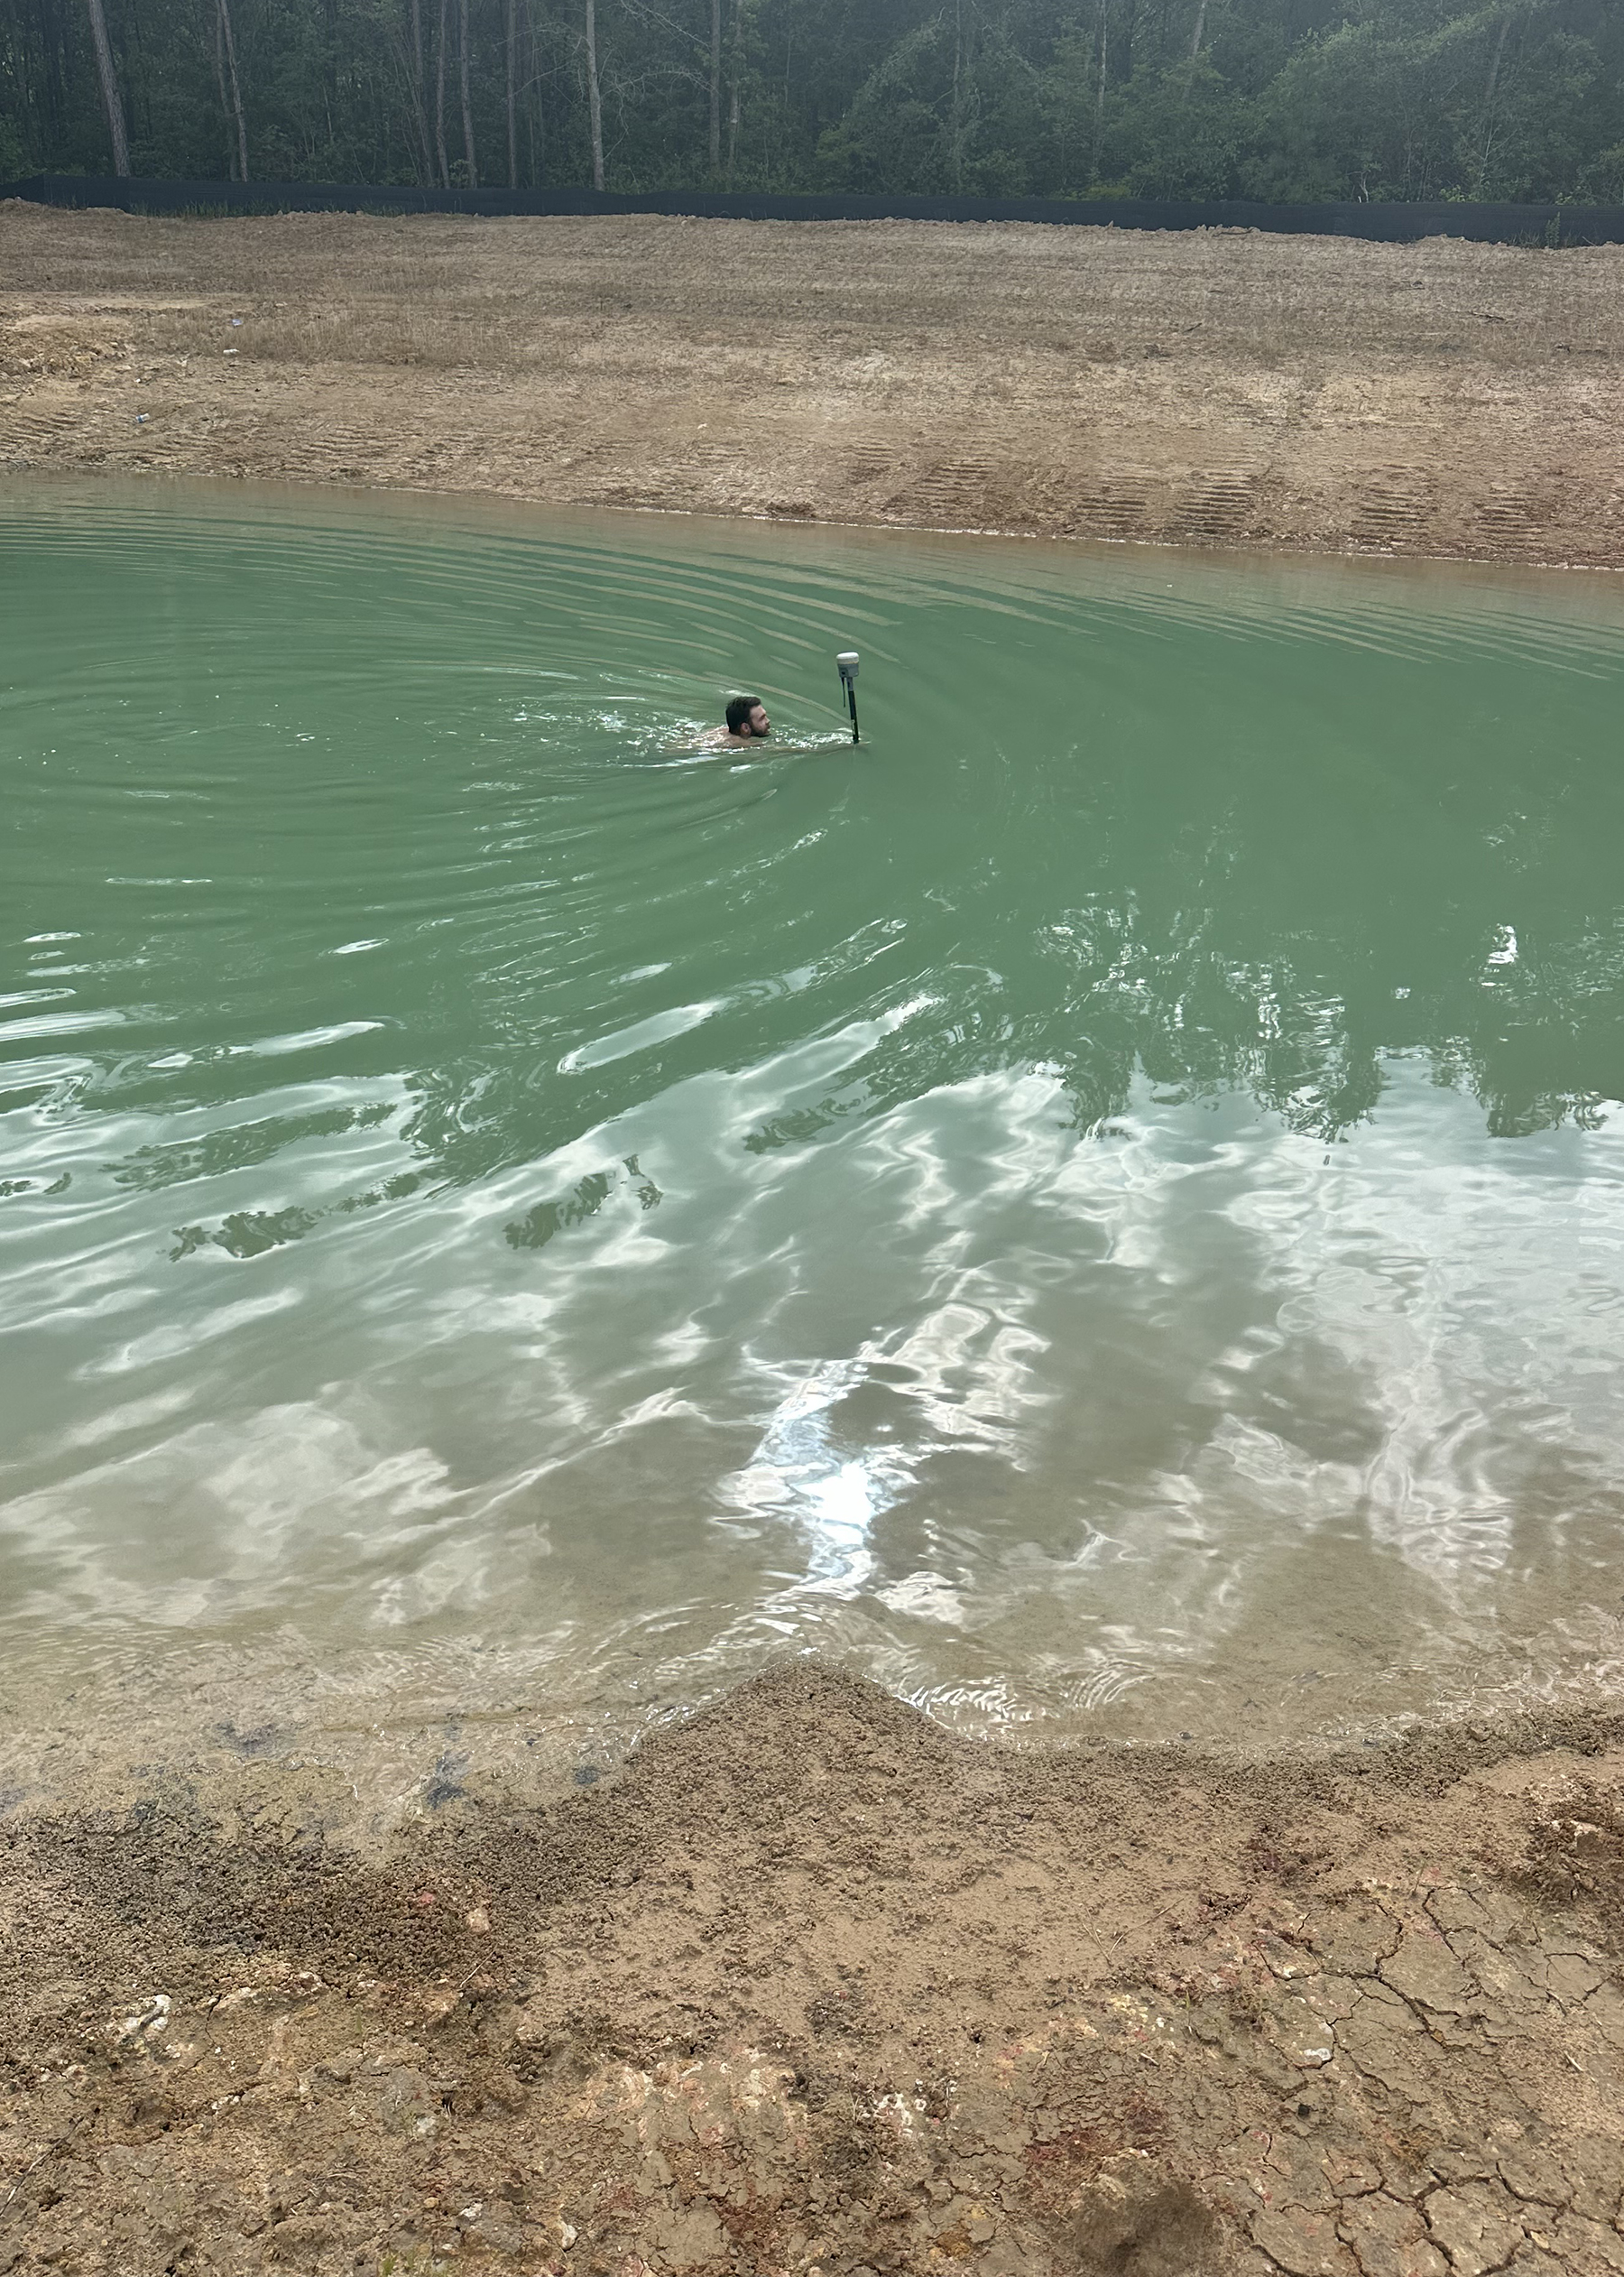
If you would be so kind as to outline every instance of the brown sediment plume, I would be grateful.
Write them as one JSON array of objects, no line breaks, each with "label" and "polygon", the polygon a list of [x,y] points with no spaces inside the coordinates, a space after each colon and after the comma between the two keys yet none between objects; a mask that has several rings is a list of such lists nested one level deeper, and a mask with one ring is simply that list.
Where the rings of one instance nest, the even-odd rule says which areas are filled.
[{"label": "brown sediment plume", "polygon": [[10,1828],[1,2014],[8,2088],[0,2142],[0,2263],[16,2269],[614,2272],[616,2277],[955,2271],[1028,2277],[1287,2271],[1294,2277],[1590,2277],[1624,2266],[1623,1718],[1434,1735],[1324,1761],[1224,1762],[1177,1749],[1021,1750],[952,1736],[869,1684],[797,1662],[642,1740],[621,1770],[542,1808],[460,1800],[366,1861],[289,1819],[269,1836],[203,1817],[184,1786],[128,1814],[41,1814]]},{"label": "brown sediment plume", "polygon": [[489,220],[293,214],[260,219],[160,219],[12,203],[0,212],[0,468],[173,473],[495,495],[524,500],[1166,542],[1608,566],[1624,563],[1624,492],[1615,440],[1624,414],[1624,246],[1553,251],[1435,240],[1407,246],[1242,232],[1149,233],[1021,225],[732,222],[641,216]]}]

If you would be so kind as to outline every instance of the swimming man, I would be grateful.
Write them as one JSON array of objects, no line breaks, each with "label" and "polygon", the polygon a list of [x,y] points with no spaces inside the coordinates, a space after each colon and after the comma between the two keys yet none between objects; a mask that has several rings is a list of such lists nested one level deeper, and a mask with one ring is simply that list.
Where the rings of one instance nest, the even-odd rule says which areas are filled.
[{"label": "swimming man", "polygon": [[729,701],[725,708],[726,745],[736,747],[770,736],[770,721],[759,698],[740,695]]}]

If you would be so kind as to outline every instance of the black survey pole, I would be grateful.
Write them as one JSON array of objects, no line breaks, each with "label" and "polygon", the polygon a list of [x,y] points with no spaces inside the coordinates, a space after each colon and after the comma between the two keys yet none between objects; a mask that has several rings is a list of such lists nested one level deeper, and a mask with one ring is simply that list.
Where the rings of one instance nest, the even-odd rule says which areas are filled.
[{"label": "black survey pole", "polygon": [[859,655],[855,651],[838,653],[836,661],[852,726],[852,741],[854,745],[860,742],[855,684],[859,667]]}]

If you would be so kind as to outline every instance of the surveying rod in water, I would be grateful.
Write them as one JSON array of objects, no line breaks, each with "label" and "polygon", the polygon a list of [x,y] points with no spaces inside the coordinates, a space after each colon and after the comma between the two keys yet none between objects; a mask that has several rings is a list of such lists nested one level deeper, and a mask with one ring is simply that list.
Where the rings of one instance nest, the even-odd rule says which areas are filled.
[{"label": "surveying rod in water", "polygon": [[852,725],[852,741],[855,745],[860,740],[855,686],[860,662],[858,652],[845,652],[838,654],[835,659]]}]

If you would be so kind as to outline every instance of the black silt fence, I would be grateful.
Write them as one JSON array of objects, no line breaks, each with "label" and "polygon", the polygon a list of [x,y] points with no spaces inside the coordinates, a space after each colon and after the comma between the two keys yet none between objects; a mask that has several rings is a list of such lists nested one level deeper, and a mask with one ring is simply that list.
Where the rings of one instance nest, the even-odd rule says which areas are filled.
[{"label": "black silt fence", "polygon": [[1479,242],[1573,245],[1624,243],[1624,208],[1450,202],[1287,204],[1137,199],[974,199],[953,196],[868,197],[849,194],[674,191],[637,196],[566,187],[531,191],[440,190],[408,186],[269,182],[183,181],[42,174],[1,187],[0,195],[58,207],[106,208],[152,214],[263,215],[288,212],[445,213],[490,217],[641,214],[761,220],[1023,222],[1151,230],[1237,228],[1406,243],[1436,235]]}]

